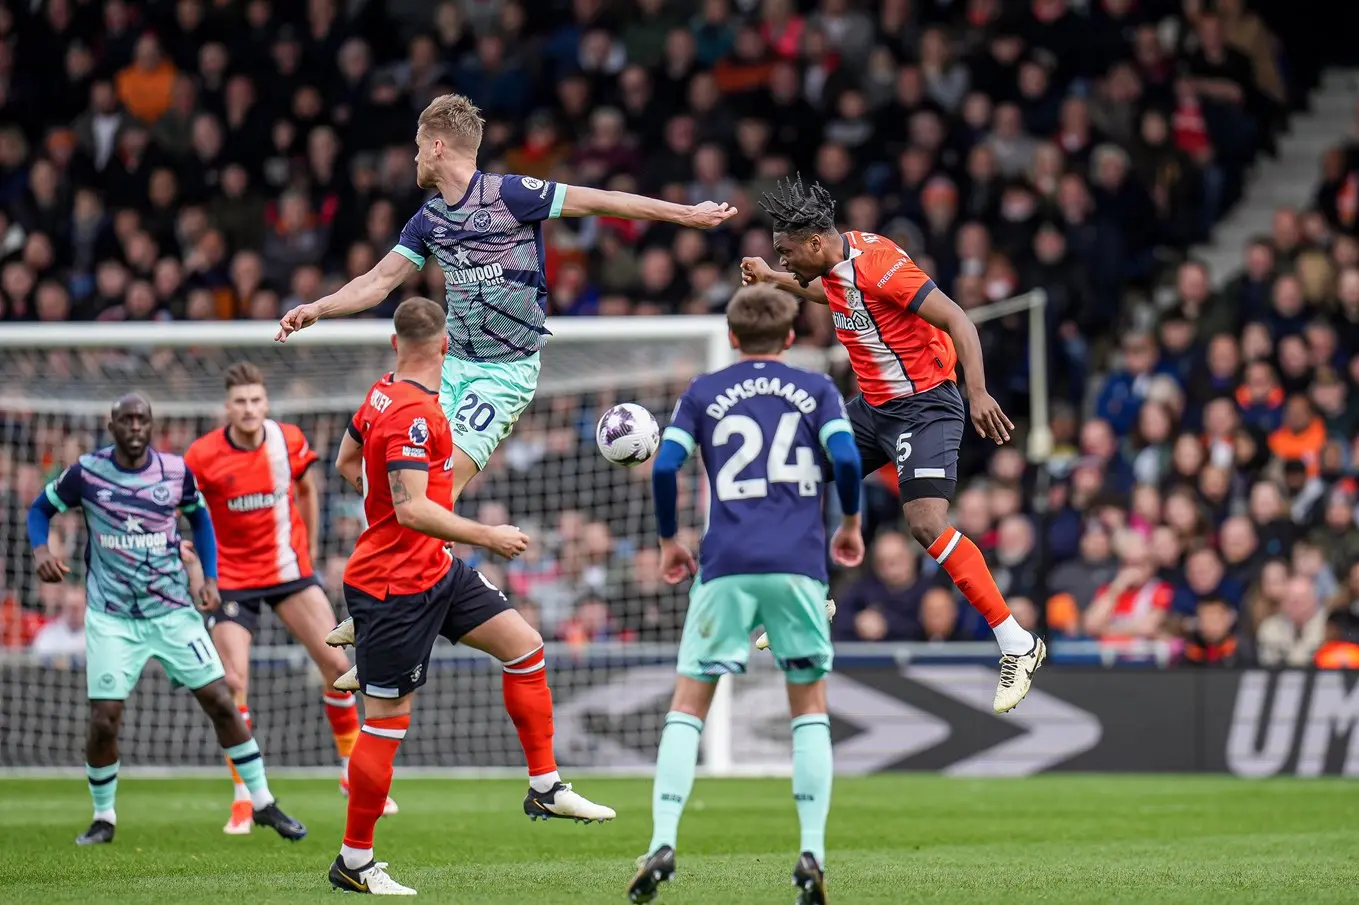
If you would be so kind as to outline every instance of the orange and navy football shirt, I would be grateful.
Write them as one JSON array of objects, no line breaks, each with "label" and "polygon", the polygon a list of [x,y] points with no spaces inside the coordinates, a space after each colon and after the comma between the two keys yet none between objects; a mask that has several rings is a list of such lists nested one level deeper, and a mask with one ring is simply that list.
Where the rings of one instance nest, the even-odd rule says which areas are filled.
[{"label": "orange and navy football shirt", "polygon": [[440,581],[451,567],[452,557],[443,540],[400,525],[396,519],[388,474],[406,469],[428,472],[427,498],[452,512],[453,506],[453,436],[438,401],[438,392],[388,374],[375,383],[347,429],[350,436],[362,445],[365,484],[364,507],[368,526],[359,538],[345,570],[343,582],[375,598],[424,593]]},{"label": "orange and navy football shirt", "polygon": [[865,400],[872,405],[882,405],[894,399],[922,393],[956,378],[957,355],[950,335],[919,317],[918,309],[936,283],[920,270],[902,248],[890,240],[876,234],[853,231],[843,233],[844,257],[822,280],[839,341],[845,346]]},{"label": "orange and navy football shirt", "polygon": [[300,428],[266,419],[263,426],[264,442],[256,449],[244,449],[234,443],[225,427],[196,439],[183,456],[198,481],[214,524],[219,553],[219,586],[224,590],[269,589],[313,576],[308,532],[296,503],[295,484],[318,458]]}]

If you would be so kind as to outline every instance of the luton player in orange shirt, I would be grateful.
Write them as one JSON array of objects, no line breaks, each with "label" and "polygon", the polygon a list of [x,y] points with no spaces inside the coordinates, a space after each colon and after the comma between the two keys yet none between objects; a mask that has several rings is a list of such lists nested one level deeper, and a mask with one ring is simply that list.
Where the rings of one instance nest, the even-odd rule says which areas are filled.
[{"label": "luton player in orange shirt", "polygon": [[403,301],[394,314],[396,369],[375,383],[347,429],[335,462],[338,473],[363,496],[367,527],[358,540],[344,573],[344,594],[355,631],[356,666],[350,674],[364,695],[365,721],[351,761],[351,787],[343,844],[328,877],[338,889],[385,895],[411,895],[415,892],[392,879],[373,855],[374,828],[391,785],[394,759],[411,723],[411,697],[427,680],[432,647],[439,635],[493,655],[503,663],[503,699],[525,752],[531,784],[523,805],[530,818],[564,817],[586,822],[612,820],[616,812],[583,798],[559,778],[553,748],[553,707],[545,670],[543,639],[485,576],[452,555],[448,543],[469,543],[511,558],[525,550],[529,539],[514,526],[489,527],[453,514],[455,463],[453,431],[440,406],[437,387],[448,346],[444,307],[424,298]]},{"label": "luton player in orange shirt", "polygon": [[987,391],[978,331],[965,314],[894,242],[878,234],[836,230],[833,200],[819,183],[805,189],[799,175],[780,184],[777,195],[766,195],[761,207],[773,218],[773,246],[786,273],[775,272],[759,257],[742,260],[743,283],[770,282],[804,299],[830,306],[837,336],[846,347],[862,393],[846,406],[866,474],[894,462],[905,516],[912,535],[940,565],[993,629],[1002,653],[994,710],[1006,713],[1022,700],[1047,653],[1043,642],[1016,623],[976,544],[948,524],[949,506],[956,490],[958,457],[967,411],[957,385],[956,365],[965,370],[971,421],[978,435],[999,445],[1007,441],[1013,425]]},{"label": "luton player in orange shirt", "polygon": [[[328,687],[350,667],[346,656],[323,641],[336,617],[315,572],[320,496],[312,466],[318,460],[298,426],[268,419],[268,398],[261,371],[251,363],[236,363],[225,372],[227,426],[204,435],[189,446],[184,458],[196,476],[214,522],[219,551],[219,584],[224,604],[208,618],[211,635],[225,668],[227,682],[246,721],[251,722],[248,706],[250,650],[264,604],[270,606],[292,635],[305,646],[326,682],[323,702],[341,764],[341,791],[348,794],[348,760],[360,730],[354,695]],[[225,832],[235,835],[249,834],[252,820],[248,791],[232,770],[236,796]],[[397,812],[395,801],[386,801],[386,814]]]}]

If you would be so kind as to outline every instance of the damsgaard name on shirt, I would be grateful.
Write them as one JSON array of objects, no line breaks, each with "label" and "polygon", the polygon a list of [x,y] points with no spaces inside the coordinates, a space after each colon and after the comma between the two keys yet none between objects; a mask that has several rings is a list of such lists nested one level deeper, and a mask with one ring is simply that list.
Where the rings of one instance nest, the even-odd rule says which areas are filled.
[{"label": "damsgaard name on shirt", "polygon": [[777,377],[748,378],[716,395],[713,402],[706,407],[705,412],[709,417],[718,420],[724,417],[735,404],[742,400],[762,396],[776,396],[783,397],[804,414],[810,414],[816,410],[818,405],[816,398],[792,382],[784,381]]}]

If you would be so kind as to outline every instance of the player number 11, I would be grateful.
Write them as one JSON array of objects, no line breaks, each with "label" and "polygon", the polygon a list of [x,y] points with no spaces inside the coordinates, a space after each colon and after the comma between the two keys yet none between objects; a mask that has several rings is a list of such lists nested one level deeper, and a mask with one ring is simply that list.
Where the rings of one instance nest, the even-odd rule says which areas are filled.
[{"label": "player number 11", "polygon": [[764,435],[759,423],[746,415],[727,415],[713,432],[712,441],[715,445],[726,445],[735,437],[740,437],[741,445],[718,471],[715,482],[717,499],[726,502],[767,497],[769,483],[797,483],[799,496],[813,496],[817,494],[821,476],[812,448],[805,446],[793,447],[802,417],[798,412],[786,412],[781,417],[769,447],[766,468],[767,479],[756,477],[741,479],[737,477],[745,468],[755,462],[764,451]]},{"label": "player number 11", "polygon": [[200,664],[209,663],[213,661],[213,654],[211,649],[207,643],[201,639],[195,639],[187,645]]}]

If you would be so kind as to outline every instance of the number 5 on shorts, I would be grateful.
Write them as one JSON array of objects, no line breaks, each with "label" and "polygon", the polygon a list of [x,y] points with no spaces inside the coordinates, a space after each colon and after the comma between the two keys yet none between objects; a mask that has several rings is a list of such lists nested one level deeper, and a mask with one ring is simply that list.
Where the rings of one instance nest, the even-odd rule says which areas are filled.
[{"label": "number 5 on shorts", "polygon": [[897,454],[896,460],[899,465],[904,465],[909,458],[912,452],[912,446],[909,439],[914,435],[911,431],[900,434],[897,440],[896,447]]},{"label": "number 5 on shorts", "polygon": [[484,431],[495,419],[496,415],[495,407],[489,402],[483,401],[479,395],[473,392],[468,392],[456,410],[454,418],[458,425],[465,425],[478,432]]}]

